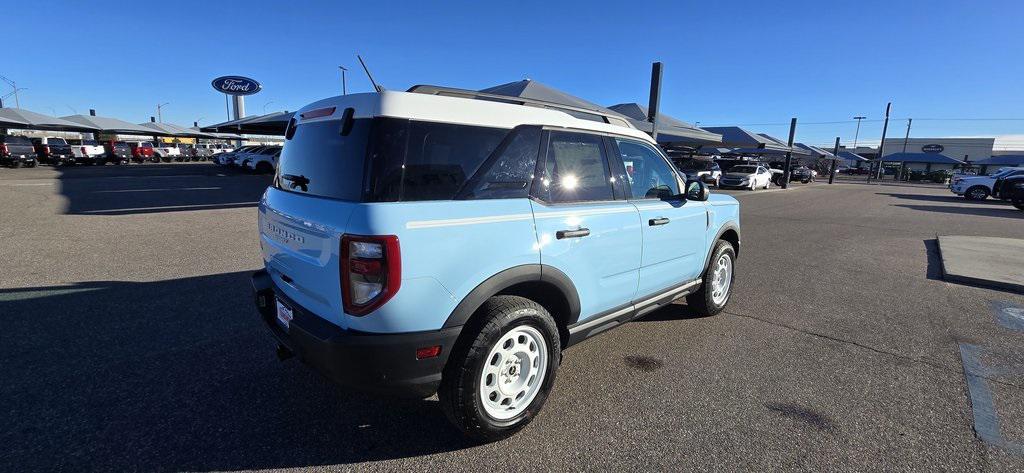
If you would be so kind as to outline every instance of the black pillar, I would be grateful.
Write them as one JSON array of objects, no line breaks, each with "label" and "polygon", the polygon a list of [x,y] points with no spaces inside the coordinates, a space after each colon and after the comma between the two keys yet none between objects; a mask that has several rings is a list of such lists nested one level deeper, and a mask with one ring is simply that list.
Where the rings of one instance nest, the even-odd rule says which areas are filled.
[{"label": "black pillar", "polygon": [[836,158],[832,160],[829,178],[828,184],[832,184],[833,183],[835,175],[838,162],[838,156],[840,145],[840,137],[836,137],[833,154]]},{"label": "black pillar", "polygon": [[788,184],[790,179],[790,169],[792,162],[792,156],[791,149],[794,143],[795,131],[797,120],[794,116],[791,120],[788,142],[788,146],[791,150],[786,152],[785,167],[781,186],[782,190],[788,188]]},{"label": "black pillar", "polygon": [[657,141],[657,133],[660,98],[662,74],[663,66],[661,62],[654,62],[652,66],[650,94],[647,119],[652,125],[652,130],[651,135]]},{"label": "black pillar", "polygon": [[[889,102],[886,108],[885,117],[881,139],[879,147],[878,158],[879,166],[877,170],[878,174],[877,178],[881,179],[882,175],[882,162],[883,157],[884,147],[888,124],[891,108],[891,102]],[[871,174],[869,174],[868,179],[869,183],[871,178]]]}]

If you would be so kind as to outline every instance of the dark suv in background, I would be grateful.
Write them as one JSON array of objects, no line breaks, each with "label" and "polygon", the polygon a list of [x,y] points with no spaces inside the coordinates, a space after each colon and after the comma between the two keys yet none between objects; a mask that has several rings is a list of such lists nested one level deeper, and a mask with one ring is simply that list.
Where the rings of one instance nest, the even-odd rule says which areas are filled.
[{"label": "dark suv in background", "polygon": [[0,164],[17,168],[23,165],[27,167],[34,167],[37,162],[35,149],[30,139],[22,136],[0,135]]}]

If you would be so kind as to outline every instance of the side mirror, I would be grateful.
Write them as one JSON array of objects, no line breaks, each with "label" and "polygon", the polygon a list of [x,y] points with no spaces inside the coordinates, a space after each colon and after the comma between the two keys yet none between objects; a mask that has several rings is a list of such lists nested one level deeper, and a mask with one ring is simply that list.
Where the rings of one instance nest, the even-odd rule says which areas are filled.
[{"label": "side mirror", "polygon": [[686,196],[687,200],[700,201],[707,201],[710,194],[710,190],[704,182],[697,180],[699,181],[691,181],[687,183],[687,187]]}]

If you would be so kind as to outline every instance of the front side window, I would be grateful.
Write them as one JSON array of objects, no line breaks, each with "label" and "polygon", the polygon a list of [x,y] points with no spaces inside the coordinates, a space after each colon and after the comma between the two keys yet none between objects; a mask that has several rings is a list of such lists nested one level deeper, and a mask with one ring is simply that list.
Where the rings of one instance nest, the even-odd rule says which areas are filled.
[{"label": "front side window", "polygon": [[534,193],[542,200],[554,203],[613,200],[614,196],[611,177],[607,163],[603,139],[599,136],[579,133],[552,131],[549,135],[546,158],[543,170]]},{"label": "front side window", "polygon": [[637,199],[652,198],[666,198],[680,194],[677,176],[661,154],[648,145],[635,141],[616,138],[615,141],[625,168],[632,197]]}]

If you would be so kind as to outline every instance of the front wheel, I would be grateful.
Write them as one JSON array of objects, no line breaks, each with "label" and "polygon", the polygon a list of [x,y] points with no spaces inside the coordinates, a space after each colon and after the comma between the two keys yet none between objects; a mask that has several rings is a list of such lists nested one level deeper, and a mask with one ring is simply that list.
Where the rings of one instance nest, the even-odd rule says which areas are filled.
[{"label": "front wheel", "polygon": [[1018,209],[1024,211],[1024,200],[1016,200],[1012,202],[1012,205]]},{"label": "front wheel", "polygon": [[699,314],[705,316],[716,315],[724,309],[730,299],[735,275],[734,266],[736,258],[736,252],[732,245],[724,240],[719,240],[716,245],[711,257],[709,264],[703,275],[703,280],[700,288],[695,292],[687,296],[687,304]]},{"label": "front wheel", "polygon": [[969,200],[984,200],[988,197],[990,193],[987,187],[981,186],[974,186],[965,191],[965,197]]},{"label": "front wheel", "polygon": [[544,307],[531,300],[517,296],[495,296],[485,302],[478,311],[477,318],[466,327],[465,338],[454,349],[444,371],[438,393],[440,404],[448,419],[468,437],[479,442],[490,442],[511,436],[530,422],[539,412],[553,386],[561,354],[559,331],[553,319]]}]

